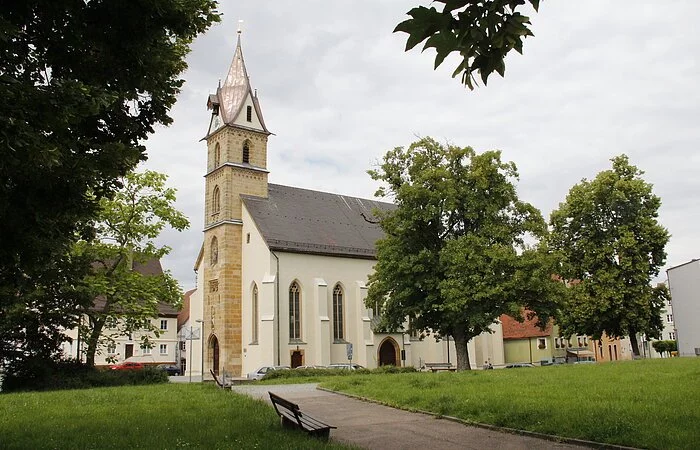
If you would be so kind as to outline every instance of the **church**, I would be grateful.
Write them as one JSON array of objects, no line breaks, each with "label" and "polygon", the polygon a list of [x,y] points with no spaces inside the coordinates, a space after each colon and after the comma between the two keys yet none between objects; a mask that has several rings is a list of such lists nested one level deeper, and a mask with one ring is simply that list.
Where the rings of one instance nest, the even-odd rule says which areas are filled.
[{"label": "church", "polygon": [[[237,377],[267,365],[286,365],[292,367],[353,362],[369,368],[385,365],[422,367],[426,363],[456,363],[454,342],[434,336],[421,338],[407,330],[391,333],[378,332],[376,311],[366,306],[367,280],[375,262],[375,242],[382,237],[382,231],[372,219],[374,209],[394,208],[389,203],[268,183],[267,155],[270,132],[265,122],[257,92],[251,88],[243,56],[240,31],[235,52],[225,80],[207,100],[207,107],[211,115],[206,136],[207,166],[205,177],[205,212],[203,245],[195,264],[197,289],[190,297],[190,316],[202,325],[202,366],[204,374],[211,371]],[[493,333],[480,336],[469,342],[470,364],[475,369],[487,361],[495,365],[504,363],[501,325],[494,325]]]}]

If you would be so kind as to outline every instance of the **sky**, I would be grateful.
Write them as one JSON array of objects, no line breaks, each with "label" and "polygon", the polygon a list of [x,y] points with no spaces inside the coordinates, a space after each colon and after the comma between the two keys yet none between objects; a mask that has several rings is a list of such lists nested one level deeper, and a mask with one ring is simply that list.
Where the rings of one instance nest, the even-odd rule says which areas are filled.
[{"label": "sky", "polygon": [[434,72],[434,50],[404,52],[406,34],[391,32],[413,6],[431,6],[425,0],[309,0],[295,1],[224,0],[219,3],[223,20],[193,42],[182,92],[171,112],[174,122],[168,127],[159,127],[146,143],[149,159],[142,168],[166,173],[179,194],[176,206],[190,218],[191,226],[186,232],[165,231],[158,241],[173,249],[162,261],[186,290],[195,287],[194,266],[203,238],[206,149],[204,138],[211,117],[205,102],[227,72],[235,49],[239,19],[242,23],[242,48],[252,87],[257,90],[266,125],[273,134],[268,141],[269,182],[372,199],[378,186],[367,174],[389,150],[428,135],[442,142],[473,147],[477,152],[500,149],[504,160],[516,162],[520,176],[517,186],[520,198],[538,207],[546,218],[562,202],[573,185],[611,167],[610,158],[625,152],[662,199],[659,221],[671,233],[665,269],[700,257],[700,155],[696,149],[700,143],[700,28],[697,24],[700,2],[693,0],[628,0],[543,0],[539,12],[530,14],[534,36],[525,40],[523,56],[513,52],[506,57],[505,79],[493,73],[487,86],[470,91],[450,76],[459,61],[450,57]]}]

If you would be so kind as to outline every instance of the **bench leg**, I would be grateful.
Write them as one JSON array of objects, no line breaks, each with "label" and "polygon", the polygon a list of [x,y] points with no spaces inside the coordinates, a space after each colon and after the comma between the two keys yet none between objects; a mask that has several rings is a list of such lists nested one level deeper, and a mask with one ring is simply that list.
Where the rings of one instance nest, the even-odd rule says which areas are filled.
[{"label": "bench leg", "polygon": [[311,431],[313,432],[309,432],[309,434],[316,438],[327,441],[329,440],[330,432],[330,428],[326,428],[326,429]]},{"label": "bench leg", "polygon": [[299,427],[297,423],[291,420],[284,416],[281,416],[281,424],[283,428],[288,429],[296,429]]}]

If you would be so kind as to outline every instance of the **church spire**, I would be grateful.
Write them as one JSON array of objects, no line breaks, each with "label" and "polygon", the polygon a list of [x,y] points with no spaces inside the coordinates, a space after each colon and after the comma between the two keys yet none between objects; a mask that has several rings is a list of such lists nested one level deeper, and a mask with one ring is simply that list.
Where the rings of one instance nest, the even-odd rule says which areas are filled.
[{"label": "church spire", "polygon": [[219,110],[223,124],[243,126],[247,128],[257,129],[264,132],[269,133],[264,123],[257,95],[253,94],[243,55],[241,44],[241,30],[239,21],[239,28],[237,32],[237,43],[233,58],[224,82],[219,87],[216,94],[219,105]]}]

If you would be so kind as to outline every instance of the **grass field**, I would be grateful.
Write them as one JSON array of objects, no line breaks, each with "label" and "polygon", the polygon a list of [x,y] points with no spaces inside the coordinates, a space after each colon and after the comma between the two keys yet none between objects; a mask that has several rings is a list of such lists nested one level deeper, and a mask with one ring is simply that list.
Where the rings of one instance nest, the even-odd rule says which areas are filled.
[{"label": "grass field", "polygon": [[367,397],[403,408],[429,411],[443,415],[455,416],[470,421],[613,444],[656,449],[700,449],[700,358],[675,358],[660,360],[646,360],[590,365],[574,365],[452,373],[423,373],[374,376],[330,377],[322,382],[323,387]]},{"label": "grass field", "polygon": [[327,444],[299,432],[283,430],[273,409],[261,402],[207,385],[162,384],[148,386],[101,388],[34,393],[0,394],[0,449],[165,449],[188,448],[196,449],[347,448],[336,444]]}]

